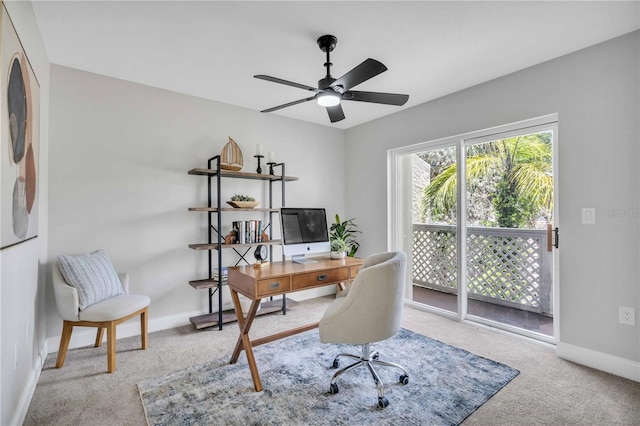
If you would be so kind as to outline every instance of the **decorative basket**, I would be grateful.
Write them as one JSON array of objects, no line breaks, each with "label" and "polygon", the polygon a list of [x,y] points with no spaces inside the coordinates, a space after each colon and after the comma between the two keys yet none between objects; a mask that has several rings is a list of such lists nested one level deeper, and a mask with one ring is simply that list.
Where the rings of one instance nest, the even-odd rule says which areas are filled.
[{"label": "decorative basket", "polygon": [[243,165],[243,156],[239,146],[237,144],[230,136],[229,141],[223,148],[221,154],[220,163],[220,167],[227,170],[238,171],[242,169]]},{"label": "decorative basket", "polygon": [[227,201],[228,204],[235,208],[255,208],[259,203],[260,202],[254,201]]}]

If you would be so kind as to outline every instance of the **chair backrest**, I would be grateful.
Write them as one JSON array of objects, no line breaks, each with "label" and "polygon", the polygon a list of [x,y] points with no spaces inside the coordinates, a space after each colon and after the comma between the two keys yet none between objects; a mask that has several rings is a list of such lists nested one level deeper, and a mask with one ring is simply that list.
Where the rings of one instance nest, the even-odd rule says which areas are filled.
[{"label": "chair backrest", "polygon": [[389,252],[369,256],[364,263],[344,300],[337,306],[329,308],[320,322],[320,339],[324,342],[359,344],[371,343],[389,338],[396,334],[401,326],[406,276],[406,254],[402,252]]}]

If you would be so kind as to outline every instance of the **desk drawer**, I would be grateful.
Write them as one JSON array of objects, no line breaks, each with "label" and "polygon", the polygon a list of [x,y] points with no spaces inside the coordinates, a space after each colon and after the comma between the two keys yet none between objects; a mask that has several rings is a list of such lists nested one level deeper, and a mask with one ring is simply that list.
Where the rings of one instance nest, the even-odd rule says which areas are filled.
[{"label": "desk drawer", "polygon": [[362,265],[357,265],[359,266],[351,266],[350,269],[350,277],[351,279],[355,279],[359,271],[362,267]]},{"label": "desk drawer", "polygon": [[294,275],[292,284],[293,290],[297,290],[305,288],[308,288],[349,280],[349,271],[348,267],[343,267],[345,268],[334,269],[327,271],[312,272],[298,275]]},{"label": "desk drawer", "polygon": [[289,276],[284,276],[282,277],[276,277],[268,279],[259,280],[257,283],[257,295],[262,297],[272,295],[280,294],[291,291],[291,282]]}]

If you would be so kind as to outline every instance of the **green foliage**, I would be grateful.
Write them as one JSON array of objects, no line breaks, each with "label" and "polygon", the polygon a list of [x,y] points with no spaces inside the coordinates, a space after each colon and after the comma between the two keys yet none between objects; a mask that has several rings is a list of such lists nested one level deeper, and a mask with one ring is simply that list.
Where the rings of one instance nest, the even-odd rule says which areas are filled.
[{"label": "green foliage", "polygon": [[331,250],[335,252],[347,252],[349,248],[346,242],[341,238],[336,238],[331,240]]},{"label": "green foliage", "polygon": [[255,199],[253,197],[245,195],[239,194],[235,194],[235,195],[231,197],[231,201],[255,201]]},{"label": "green foliage", "polygon": [[[541,217],[549,219],[553,205],[553,187],[551,133],[535,133],[469,146],[467,150],[466,169],[469,220],[491,226],[496,224],[501,227],[528,227]],[[449,156],[451,163],[445,169],[440,162],[437,167],[442,171],[431,179],[431,183],[424,189],[422,200],[422,209],[424,214],[437,221],[451,222],[450,218],[455,216],[457,181],[457,167],[454,158]]]},{"label": "green foliage", "polygon": [[510,228],[516,228],[525,226],[528,222],[528,218],[535,214],[531,210],[534,205],[526,203],[528,197],[518,196],[516,189],[516,183],[504,176],[497,186],[497,191],[493,202],[496,212],[496,219],[499,227]]},{"label": "green foliage", "polygon": [[343,221],[342,222],[338,214],[335,215],[335,223],[331,224],[330,229],[330,240],[332,243],[332,248],[334,241],[342,240],[347,247],[347,256],[354,257],[355,254],[359,247],[355,234],[360,233],[355,223],[355,219],[353,218]]}]

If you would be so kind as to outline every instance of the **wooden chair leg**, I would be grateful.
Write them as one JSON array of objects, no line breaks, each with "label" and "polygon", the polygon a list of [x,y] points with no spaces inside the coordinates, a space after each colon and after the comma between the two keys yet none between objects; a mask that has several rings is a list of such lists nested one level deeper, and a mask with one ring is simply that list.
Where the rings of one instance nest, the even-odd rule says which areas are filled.
[{"label": "wooden chair leg", "polygon": [[63,328],[60,343],[56,364],[56,368],[61,368],[64,364],[71,336],[73,329],[73,324],[70,322],[65,320],[63,323]]},{"label": "wooden chair leg", "polygon": [[114,372],[116,368],[116,325],[115,321],[109,321],[107,328],[107,341],[108,363],[108,373]]},{"label": "wooden chair leg", "polygon": [[145,308],[141,314],[140,316],[141,330],[141,345],[143,350],[147,349],[148,324],[148,308]]},{"label": "wooden chair leg", "polygon": [[103,335],[104,329],[103,327],[98,327],[97,332],[96,340],[95,343],[95,347],[100,347],[103,339]]}]

